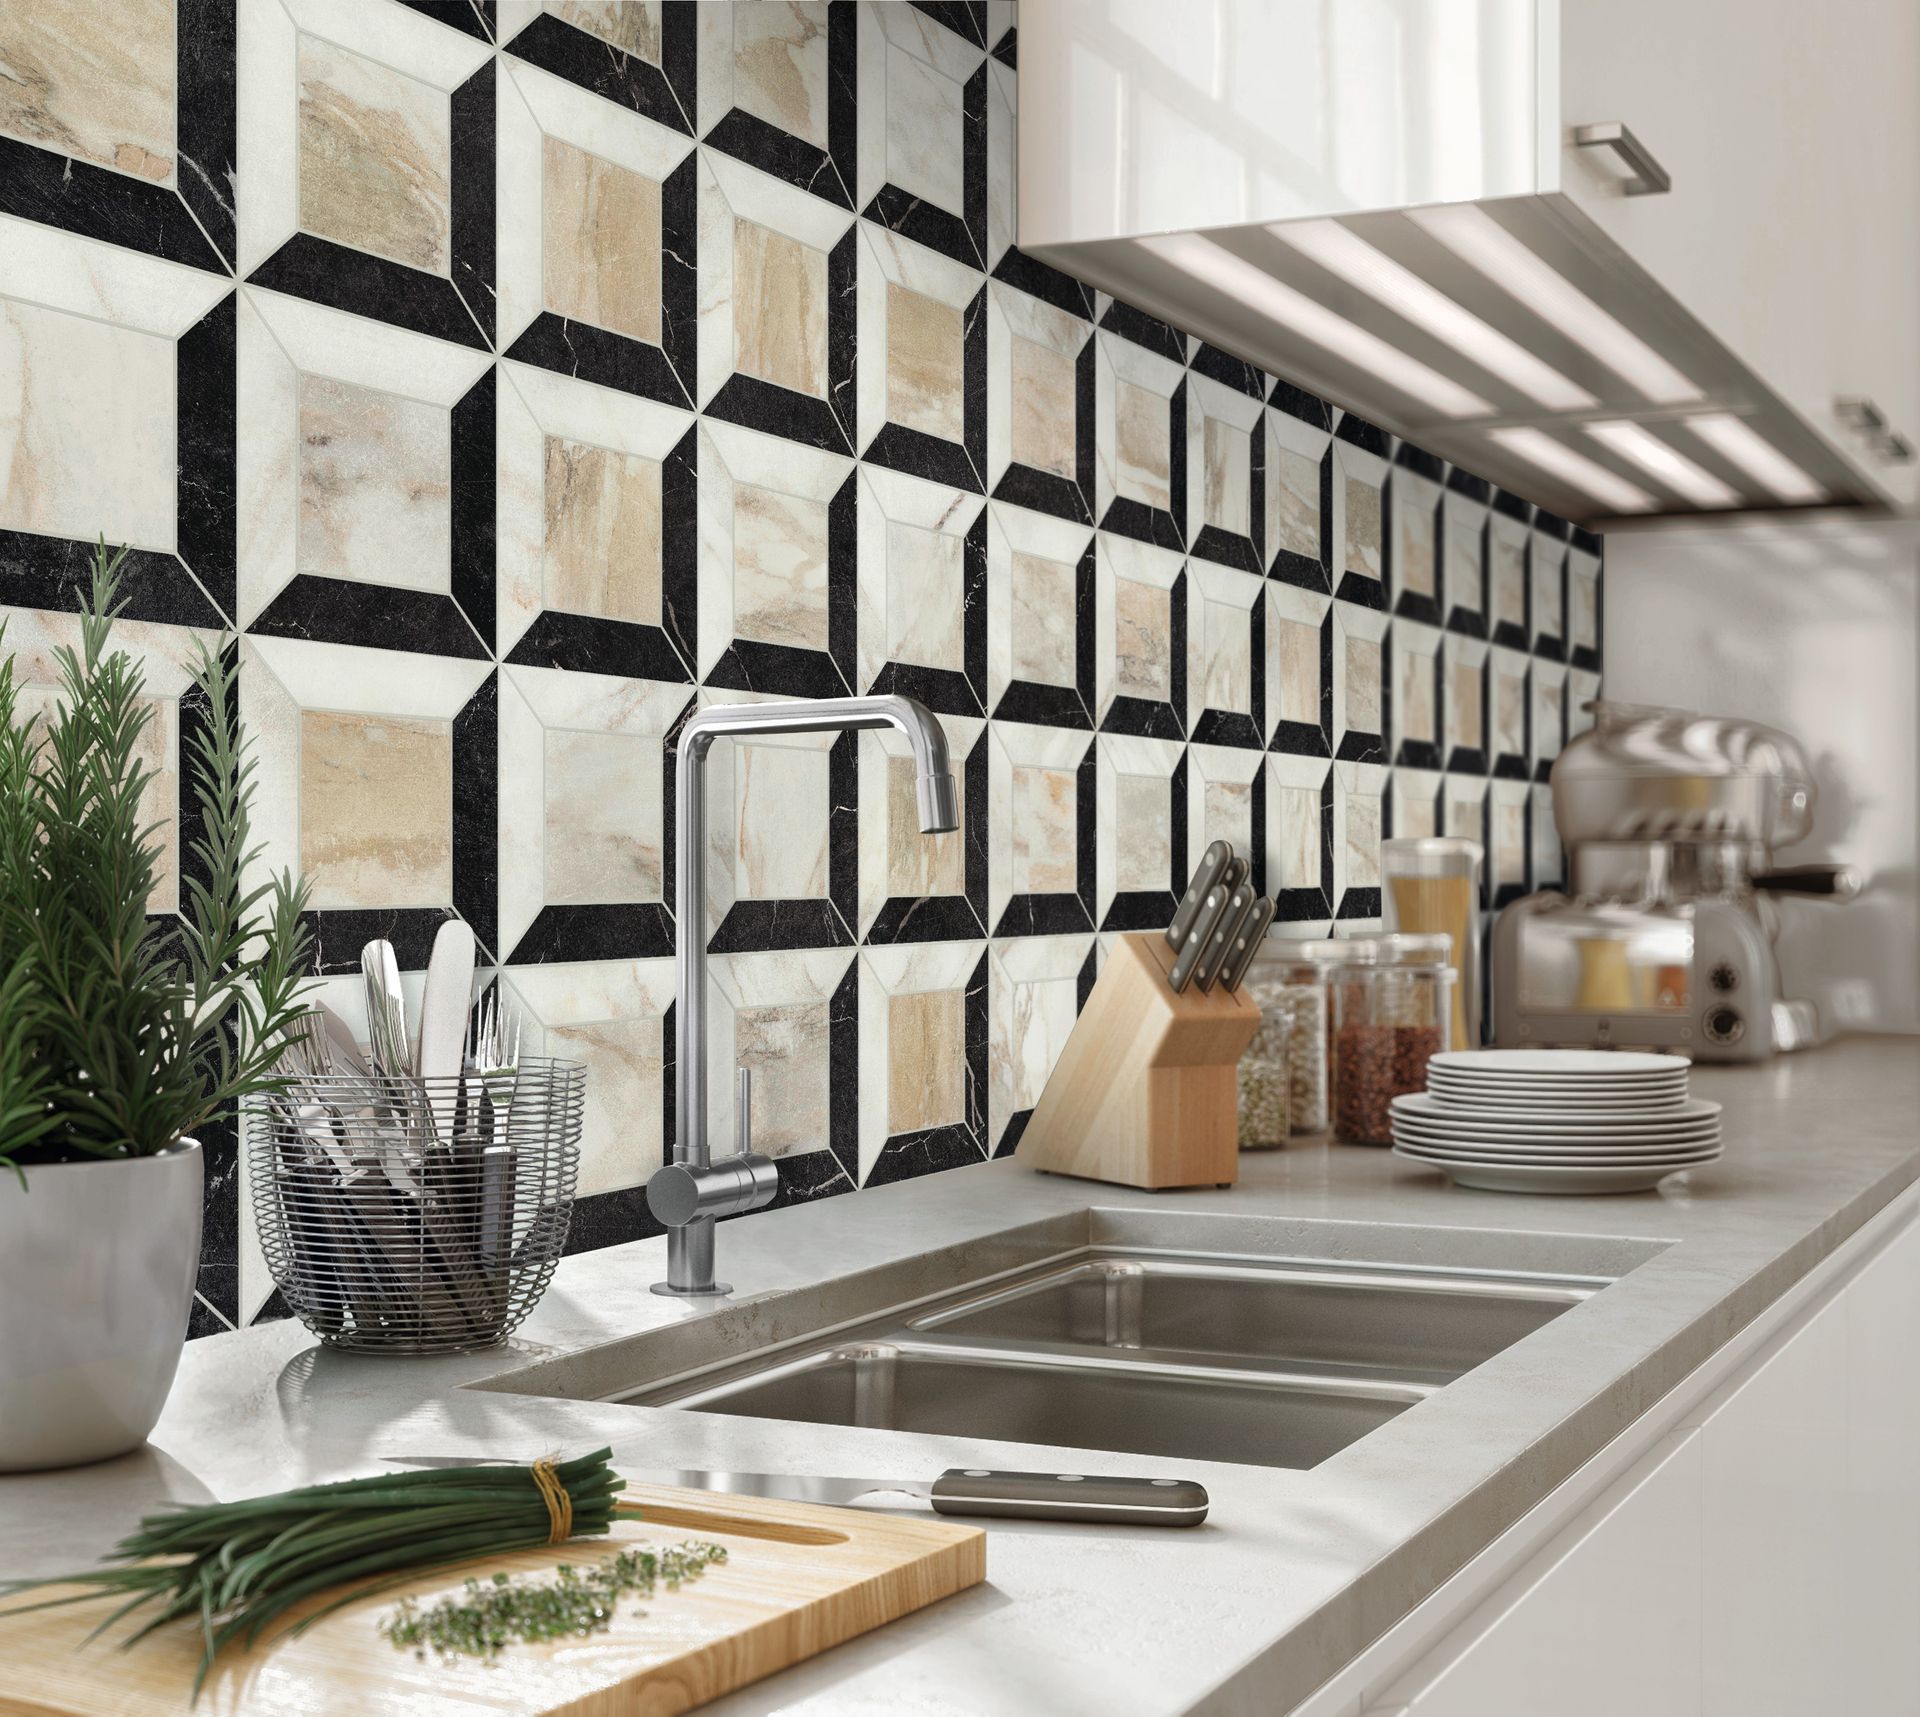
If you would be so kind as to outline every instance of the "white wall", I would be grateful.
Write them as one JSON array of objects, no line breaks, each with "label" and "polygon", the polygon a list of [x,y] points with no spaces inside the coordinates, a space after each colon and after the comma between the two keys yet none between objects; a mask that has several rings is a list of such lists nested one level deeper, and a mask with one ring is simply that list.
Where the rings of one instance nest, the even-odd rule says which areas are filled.
[{"label": "white wall", "polygon": [[1615,699],[1670,704],[1767,722],[1797,735],[1814,763],[1820,799],[1811,836],[1778,855],[1784,864],[1830,860],[1856,865],[1868,874],[1868,888],[1851,904],[1783,902],[1780,954],[1787,993],[1815,999],[1830,1029],[1920,1031],[1920,568],[1920,525],[1784,522],[1610,533],[1606,547],[1604,650],[1606,695]]}]

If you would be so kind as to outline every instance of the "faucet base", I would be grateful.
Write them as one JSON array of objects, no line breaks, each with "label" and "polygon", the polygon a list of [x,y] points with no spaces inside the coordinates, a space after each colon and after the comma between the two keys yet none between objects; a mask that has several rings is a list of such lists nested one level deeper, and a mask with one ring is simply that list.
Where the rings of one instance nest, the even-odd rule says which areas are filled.
[{"label": "faucet base", "polygon": [[665,1297],[700,1298],[732,1295],[733,1285],[721,1282],[715,1282],[703,1287],[689,1288],[677,1288],[666,1282],[656,1282],[650,1286],[650,1292]]}]

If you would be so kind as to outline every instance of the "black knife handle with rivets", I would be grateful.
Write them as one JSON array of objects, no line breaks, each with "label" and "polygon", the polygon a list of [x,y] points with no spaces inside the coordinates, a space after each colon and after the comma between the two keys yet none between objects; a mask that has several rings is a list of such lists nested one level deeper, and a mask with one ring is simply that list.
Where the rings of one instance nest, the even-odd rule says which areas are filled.
[{"label": "black knife handle with rivets", "polygon": [[1215,840],[1205,850],[1165,932],[1166,942],[1176,953],[1180,951],[1193,927],[1207,894],[1221,879],[1221,875],[1233,856],[1231,845],[1224,840]]},{"label": "black knife handle with rivets", "polygon": [[1255,897],[1251,884],[1243,881],[1234,891],[1218,918],[1194,971],[1194,986],[1204,994],[1211,990],[1230,952],[1239,926],[1253,906]]},{"label": "black knife handle with rivets", "polygon": [[1193,1526],[1204,1520],[1210,1503],[1206,1489],[1195,1481],[1111,1476],[956,1469],[948,1469],[933,1484],[929,1493],[933,1508],[941,1514],[1163,1526]]},{"label": "black knife handle with rivets", "polygon": [[1227,901],[1227,889],[1216,884],[1206,895],[1168,975],[1169,984],[1176,994],[1184,991],[1191,979],[1196,965]]}]

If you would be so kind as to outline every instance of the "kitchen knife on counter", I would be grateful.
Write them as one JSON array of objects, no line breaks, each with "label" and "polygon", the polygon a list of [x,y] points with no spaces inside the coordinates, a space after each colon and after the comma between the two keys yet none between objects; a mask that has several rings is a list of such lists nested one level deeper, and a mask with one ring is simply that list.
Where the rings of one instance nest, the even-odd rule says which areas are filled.
[{"label": "kitchen knife on counter", "polygon": [[1183,948],[1209,892],[1221,880],[1226,867],[1233,857],[1231,844],[1224,840],[1215,840],[1205,850],[1165,932],[1167,944],[1177,953]]},{"label": "kitchen knife on counter", "polygon": [[[873,1495],[898,1494],[928,1500],[935,1512],[947,1515],[1163,1526],[1193,1526],[1205,1520],[1210,1502],[1205,1488],[1195,1481],[1119,1476],[1018,1472],[955,1468],[929,1480],[724,1472],[694,1469],[622,1472],[623,1477],[646,1483],[843,1507]],[[391,1464],[410,1467],[503,1465],[478,1456],[387,1457]]]},{"label": "kitchen knife on counter", "polygon": [[1255,900],[1236,931],[1232,945],[1219,972],[1219,981],[1224,989],[1230,992],[1238,990],[1273,921],[1277,903],[1270,897],[1260,897]]}]

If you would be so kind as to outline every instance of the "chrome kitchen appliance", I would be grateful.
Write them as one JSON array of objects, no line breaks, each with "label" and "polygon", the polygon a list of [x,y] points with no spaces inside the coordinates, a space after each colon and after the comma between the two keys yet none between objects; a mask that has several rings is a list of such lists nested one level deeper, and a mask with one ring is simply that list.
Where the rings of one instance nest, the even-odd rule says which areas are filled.
[{"label": "chrome kitchen appliance", "polygon": [[1499,1045],[1670,1046],[1702,1060],[1749,1061],[1812,1042],[1819,1030],[1812,1004],[1782,997],[1774,948],[1779,894],[1845,899],[1859,890],[1857,873],[1842,865],[1777,866],[1774,851],[1802,839],[1811,828],[1815,791],[1810,766],[1794,738],[1763,725],[1671,709],[1604,702],[1593,703],[1594,726],[1567,743],[1550,775],[1555,822],[1567,855],[1569,891],[1530,894],[1500,912],[1493,931],[1494,1036]]}]

